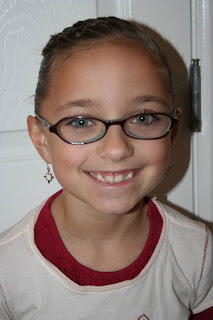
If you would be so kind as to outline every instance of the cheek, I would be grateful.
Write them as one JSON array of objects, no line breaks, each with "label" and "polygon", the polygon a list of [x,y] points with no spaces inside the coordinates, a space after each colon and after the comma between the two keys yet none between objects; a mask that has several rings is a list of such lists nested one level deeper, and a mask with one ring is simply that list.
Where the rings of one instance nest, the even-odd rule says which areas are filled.
[{"label": "cheek", "polygon": [[62,141],[56,141],[58,142],[55,141],[51,143],[50,147],[51,153],[52,163],[54,170],[54,172],[61,172],[63,171],[66,176],[66,170],[62,170],[68,168],[71,169],[69,170],[81,168],[82,167],[89,156],[89,151],[87,146],[86,145],[82,146],[77,146],[68,144]]},{"label": "cheek", "polygon": [[161,166],[163,170],[163,168],[167,168],[169,162],[170,156],[170,136],[157,140],[146,141],[145,151],[146,151],[147,162],[151,165]]}]

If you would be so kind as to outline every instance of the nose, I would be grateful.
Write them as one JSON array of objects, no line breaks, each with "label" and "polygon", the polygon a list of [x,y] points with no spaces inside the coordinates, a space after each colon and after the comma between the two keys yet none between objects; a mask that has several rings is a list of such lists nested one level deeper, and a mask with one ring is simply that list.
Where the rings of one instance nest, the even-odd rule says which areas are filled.
[{"label": "nose", "polygon": [[114,162],[118,162],[124,159],[133,155],[134,151],[132,144],[129,137],[123,132],[122,128],[118,125],[114,125],[109,127],[107,133],[99,142],[98,150],[100,157],[108,159]]}]

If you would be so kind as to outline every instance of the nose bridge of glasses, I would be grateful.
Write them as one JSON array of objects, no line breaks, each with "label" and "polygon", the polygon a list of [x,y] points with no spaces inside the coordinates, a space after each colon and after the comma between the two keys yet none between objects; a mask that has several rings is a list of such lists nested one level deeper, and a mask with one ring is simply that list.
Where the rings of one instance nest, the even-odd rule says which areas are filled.
[{"label": "nose bridge of glasses", "polygon": [[104,122],[106,130],[105,133],[106,134],[110,126],[112,126],[116,125],[120,126],[123,132],[124,133],[126,134],[124,127],[125,123],[127,119],[126,118],[124,119],[118,119],[112,120],[108,120]]},{"label": "nose bridge of glasses", "polygon": [[119,125],[122,129],[124,128],[124,124],[126,120],[127,119],[117,119],[113,120],[109,120],[105,121],[104,122],[106,128],[106,132],[110,126],[115,125]]}]

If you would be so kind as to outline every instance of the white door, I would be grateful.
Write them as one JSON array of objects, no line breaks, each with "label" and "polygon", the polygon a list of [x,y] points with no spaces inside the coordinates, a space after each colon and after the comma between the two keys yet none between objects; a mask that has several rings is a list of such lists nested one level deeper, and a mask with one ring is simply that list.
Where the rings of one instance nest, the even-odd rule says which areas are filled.
[{"label": "white door", "polygon": [[[204,169],[206,184],[211,187],[212,183],[212,150],[211,141],[208,137],[212,133],[208,122],[212,114],[210,106],[212,99],[212,90],[206,91],[206,86],[202,87],[202,93],[205,93],[205,106],[203,110],[203,122],[204,132],[193,135],[193,141],[191,145],[191,134],[189,128],[189,116],[190,104],[188,84],[188,71],[191,61],[191,6],[190,1],[182,0],[73,0],[66,1],[56,0],[23,0],[15,1],[1,0],[0,5],[0,41],[1,45],[0,56],[0,154],[1,193],[0,226],[1,231],[12,225],[47,197],[60,188],[59,184],[55,180],[49,186],[43,177],[46,172],[45,163],[40,159],[31,143],[26,130],[26,118],[28,114],[33,114],[33,95],[35,89],[40,61],[42,48],[48,40],[50,35],[60,31],[78,20],[92,17],[113,15],[134,20],[147,26],[161,44],[169,59],[174,74],[177,97],[177,106],[182,106],[182,123],[180,133],[173,151],[171,162],[172,170],[158,189],[157,193],[160,199],[184,213],[191,215],[195,212],[208,221],[213,221],[211,188],[204,190],[204,175],[198,169],[202,167],[203,159],[208,157],[207,165]],[[197,23],[199,36],[198,44],[201,61],[205,54],[205,44],[209,42],[204,36],[208,37],[210,28],[208,17],[212,14],[212,0],[206,0],[200,1],[192,0],[192,5],[196,4],[199,19]],[[204,69],[208,88],[213,84],[212,76],[208,69],[209,61],[213,61],[211,49],[209,47],[209,59],[205,59]],[[202,154],[198,153],[202,148]],[[198,208],[202,210],[198,214]]]}]

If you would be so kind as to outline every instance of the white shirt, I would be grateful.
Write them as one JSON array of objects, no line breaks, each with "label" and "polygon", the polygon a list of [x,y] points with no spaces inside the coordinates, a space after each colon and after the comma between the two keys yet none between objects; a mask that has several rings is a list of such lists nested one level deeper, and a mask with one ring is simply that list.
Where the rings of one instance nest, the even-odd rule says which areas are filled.
[{"label": "white shirt", "polygon": [[165,206],[154,199],[154,203],[157,207],[163,219],[163,227],[160,239],[150,260],[138,276],[134,279],[111,285],[101,287],[89,286],[80,286],[73,282],[42,256],[34,241],[34,228],[37,218],[44,203],[30,213],[16,225],[5,232],[0,237],[0,320],[6,320],[10,319],[21,320],[117,320],[189,320],[190,310],[194,313],[198,313],[213,306],[213,247],[212,235],[202,223],[196,222]]}]

